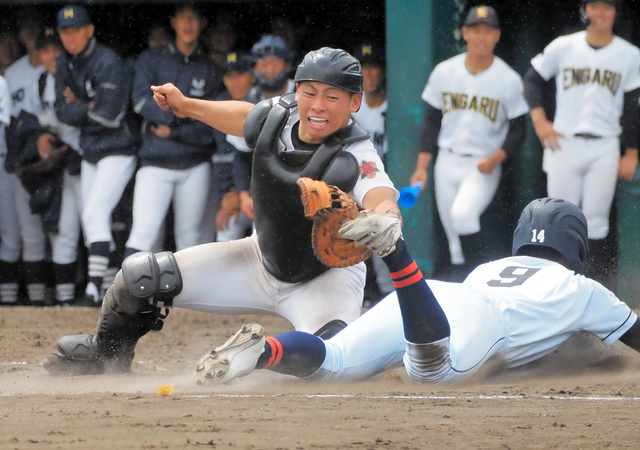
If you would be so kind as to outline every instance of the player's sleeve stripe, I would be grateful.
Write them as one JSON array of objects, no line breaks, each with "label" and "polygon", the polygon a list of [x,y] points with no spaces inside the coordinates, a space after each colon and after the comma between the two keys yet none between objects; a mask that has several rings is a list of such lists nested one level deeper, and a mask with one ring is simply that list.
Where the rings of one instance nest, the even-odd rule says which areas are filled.
[{"label": "player's sleeve stripe", "polygon": [[414,260],[411,264],[397,272],[393,272],[390,274],[393,279],[397,279],[413,273],[417,270],[418,270],[418,266]]}]

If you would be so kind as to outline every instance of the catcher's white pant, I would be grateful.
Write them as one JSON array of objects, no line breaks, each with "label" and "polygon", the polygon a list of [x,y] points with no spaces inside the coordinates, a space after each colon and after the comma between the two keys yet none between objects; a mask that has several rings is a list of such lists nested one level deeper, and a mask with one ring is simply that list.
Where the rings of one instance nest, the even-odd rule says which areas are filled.
[{"label": "catcher's white pant", "polygon": [[71,175],[65,171],[64,178],[59,222],[58,224],[59,232],[50,236],[53,262],[57,264],[69,264],[77,261],[77,253],[81,227],[82,199],[81,179],[80,175]]},{"label": "catcher's white pant", "polygon": [[211,165],[208,161],[195,167],[183,170],[177,170],[148,166],[141,168],[137,171],[133,202],[133,226],[126,247],[146,251],[150,251],[157,240],[172,200],[175,218],[174,225],[174,233],[177,250],[181,250],[202,243],[201,232],[201,225],[203,216],[209,197],[209,188],[211,173]]},{"label": "catcher's white pant", "polygon": [[4,163],[6,155],[2,152],[0,146],[0,260],[12,263],[19,262],[21,245],[20,238],[20,228],[18,220],[15,202],[15,197],[14,176],[5,171],[4,167]]},{"label": "catcher's white pant", "polygon": [[81,173],[81,181],[83,196],[83,205],[82,222],[87,246],[92,243],[99,242],[110,242],[114,247],[111,231],[111,216],[136,168],[136,156],[108,156],[102,159],[95,165],[82,160]]},{"label": "catcher's white pant", "polygon": [[481,157],[457,154],[447,149],[440,149],[434,167],[434,191],[440,217],[448,242],[452,264],[464,264],[464,258],[460,242],[459,236],[473,234],[480,231],[480,217],[492,201],[499,184],[502,170],[501,166],[497,166],[490,174],[484,174],[478,171],[477,165]]},{"label": "catcher's white pant", "polygon": [[[406,348],[402,318],[396,292],[393,292],[335,336],[325,342],[326,354],[324,362],[318,371],[309,378],[316,380],[329,380],[350,381],[363,380],[388,369],[402,366]],[[507,326],[500,312],[493,303],[478,298],[484,296],[476,290],[460,284],[428,282],[437,297],[449,297],[457,300],[441,304],[449,321],[451,330],[449,354],[451,364],[445,373],[437,373],[437,383],[458,381],[469,377],[478,371],[482,364],[505,347],[508,335]]]},{"label": "catcher's white pant", "polygon": [[340,319],[348,324],[354,321],[361,313],[366,272],[364,263],[345,268],[331,269],[310,280],[297,283],[288,283],[280,281],[267,272],[262,262],[262,257],[255,232],[251,237],[229,242],[209,243],[179,251],[175,255],[183,280],[183,291],[173,299],[173,306],[217,314],[267,314],[280,316],[290,321],[296,330],[314,333],[331,320]]},{"label": "catcher's white pant", "polygon": [[550,197],[561,198],[579,205],[587,218],[588,226],[588,238],[593,239],[602,239],[607,236],[609,229],[609,215],[615,192],[620,159],[619,138],[588,139],[573,137],[564,138],[559,137],[560,150],[544,149],[543,168],[547,175],[547,192]]},{"label": "catcher's white pant", "polygon": [[32,214],[29,204],[31,196],[26,190],[17,176],[14,176],[14,184],[16,205],[16,209],[18,217],[23,247],[22,259],[26,262],[33,262],[45,260],[45,249],[46,239],[43,228],[40,214]]},{"label": "catcher's white pant", "polygon": [[249,219],[242,213],[238,213],[237,223],[234,217],[230,217],[226,225],[226,229],[217,231],[217,242],[226,242],[240,239],[246,236],[247,230],[253,228],[253,221]]}]

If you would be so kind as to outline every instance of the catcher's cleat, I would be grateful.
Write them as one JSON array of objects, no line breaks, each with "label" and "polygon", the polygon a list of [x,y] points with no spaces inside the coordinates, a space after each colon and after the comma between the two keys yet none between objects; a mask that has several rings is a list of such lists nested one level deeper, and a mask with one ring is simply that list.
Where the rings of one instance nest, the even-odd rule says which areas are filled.
[{"label": "catcher's cleat", "polygon": [[106,358],[98,351],[95,335],[87,334],[81,334],[77,335],[69,335],[61,337],[58,341],[58,349],[44,358],[43,362],[43,366],[47,371],[53,375],[64,375],[73,376],[109,373],[125,373],[129,371],[134,354],[130,353],[118,355],[118,357]]},{"label": "catcher's cleat", "polygon": [[260,356],[264,351],[265,336],[263,328],[258,324],[246,324],[222,345],[204,356],[197,363],[194,377],[196,384],[215,386],[228,383],[234,379],[247,375],[254,370]]}]

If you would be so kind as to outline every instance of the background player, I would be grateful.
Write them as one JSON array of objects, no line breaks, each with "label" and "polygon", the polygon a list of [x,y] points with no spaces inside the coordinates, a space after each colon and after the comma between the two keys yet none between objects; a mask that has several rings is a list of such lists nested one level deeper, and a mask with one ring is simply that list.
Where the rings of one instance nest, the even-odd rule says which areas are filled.
[{"label": "background player", "polygon": [[132,95],[134,111],[143,117],[143,141],[138,154],[140,167],[137,171],[133,202],[133,225],[126,244],[125,257],[142,250],[150,251],[161,235],[165,216],[173,200],[175,244],[178,250],[204,243],[200,231],[200,227],[208,199],[211,174],[211,156],[215,148],[209,127],[204,123],[186,118],[182,119],[158,108],[148,86],[172,83],[193,98],[213,100],[220,87],[219,75],[213,63],[199,44],[199,37],[206,24],[200,10],[193,5],[185,4],[177,7],[171,18],[171,25],[175,32],[175,40],[170,44],[143,52],[137,60]]},{"label": "background player", "polygon": [[[240,148],[234,146],[228,141],[229,136],[219,131],[213,129],[217,147],[214,157],[214,171],[217,182],[219,195],[221,196],[220,208],[217,213],[216,221],[218,242],[225,242],[245,237],[252,228],[253,224],[253,203],[249,194],[251,174],[251,163],[252,155],[243,140],[233,139],[230,141],[242,144]],[[255,63],[251,55],[241,52],[229,52],[222,67],[222,76],[225,90],[218,95],[216,100],[244,100],[255,83],[253,72]],[[244,205],[240,199],[240,192],[244,192]]]},{"label": "background player", "polygon": [[[18,23],[18,36],[28,52],[7,69],[5,77],[10,89],[12,101],[11,113],[12,117],[12,125],[6,130],[8,150],[15,154],[21,154],[24,150],[21,143],[14,139],[17,119],[23,113],[36,117],[41,107],[38,89],[38,80],[46,70],[41,63],[36,41],[43,26],[43,20],[40,13],[30,6],[19,10],[16,19]],[[46,239],[40,214],[33,214],[29,205],[31,197],[18,177],[13,175],[16,215],[4,218],[5,223],[10,222],[12,217],[17,217],[22,245],[22,260],[21,273],[27,285],[27,295],[30,303],[35,306],[44,306],[46,298],[47,273],[50,268],[46,259]],[[4,293],[13,301],[13,284],[4,284]],[[12,256],[8,269],[11,275],[17,267]],[[9,241],[6,245],[12,248],[18,248],[20,244]],[[7,233],[6,238],[11,239],[14,233]]]},{"label": "background player", "polygon": [[[363,101],[360,110],[353,114],[353,118],[364,130],[368,132],[376,150],[382,160],[386,165],[387,143],[386,125],[387,113],[386,76],[386,60],[384,50],[380,45],[371,43],[363,43],[354,50],[354,56],[362,63],[363,73]],[[386,266],[375,253],[371,258],[366,261],[367,269],[367,286],[365,292],[365,307],[370,307],[393,290],[393,285]]]},{"label": "background player", "polygon": [[89,248],[88,269],[89,281],[86,288],[84,302],[86,306],[99,306],[102,283],[109,263],[109,255],[115,248],[111,232],[111,216],[136,168],[136,153],[139,143],[138,125],[134,119],[130,107],[130,96],[133,79],[133,69],[128,63],[109,48],[99,43],[94,36],[95,29],[88,12],[84,7],[71,5],[61,9],[57,16],[57,28],[65,49],[58,61],[55,111],[61,122],[74,126],[79,126],[81,130],[80,144],[83,150],[81,177],[84,205],[82,220],[85,239]]},{"label": "background player", "polygon": [[[592,258],[588,274],[613,289],[616,281],[611,279],[611,249],[605,249],[609,230],[609,215],[615,191],[617,177],[628,181],[633,179],[638,163],[638,100],[640,96],[640,50],[612,33],[617,10],[622,6],[622,0],[585,1],[581,12],[588,22],[587,30],[557,38],[530,62],[532,66],[526,76],[525,91],[536,133],[544,148],[543,168],[547,175],[547,192],[549,196],[562,198],[580,205],[589,223],[589,235]],[[556,77],[556,109],[553,121],[549,121],[543,108],[542,91],[545,81]],[[625,154],[620,158],[620,141]]]},{"label": "background player", "polygon": [[4,167],[5,160],[7,153],[5,130],[10,123],[11,99],[10,91],[6,80],[0,74],[0,305],[13,305],[18,303],[20,244],[20,231],[15,208],[15,195],[13,175],[9,174]]},{"label": "background player", "polygon": [[500,37],[498,18],[494,9],[488,6],[476,6],[469,11],[462,32],[467,45],[467,52],[438,64],[430,76],[422,96],[426,106],[420,153],[410,183],[423,182],[423,190],[427,185],[427,167],[437,151],[437,157],[434,169],[435,196],[440,218],[448,240],[451,261],[458,269],[452,279],[461,279],[482,260],[480,217],[492,200],[498,187],[502,171],[501,163],[518,149],[525,138],[527,105],[523,97],[523,85],[521,77],[501,59],[492,53]]},{"label": "background player", "polygon": [[[251,188],[254,198],[256,232],[250,237],[229,242],[204,244],[175,253],[139,252],[127,258],[105,296],[95,335],[69,335],[59,339],[57,352],[47,357],[46,368],[53,373],[123,371],[129,370],[138,339],[149,331],[161,329],[164,317],[157,302],[168,302],[177,307],[219,314],[273,313],[289,320],[295,328],[326,338],[334,335],[361,314],[365,274],[364,263],[342,268],[327,268],[315,256],[311,241],[312,223],[304,215],[297,182],[300,177],[319,178],[348,192],[357,204],[376,213],[396,231],[400,228],[398,195],[366,133],[350,120],[350,115],[359,108],[362,97],[362,73],[360,63],[345,51],[325,47],[307,54],[295,73],[296,93],[257,104],[235,101],[209,101],[187,98],[174,85],[152,86],[155,101],[166,111],[170,109],[178,116],[201,120],[224,133],[243,136],[254,152]],[[391,251],[399,234],[381,244],[379,251]],[[364,166],[377,168],[365,175]]]},{"label": "background player", "polygon": [[196,382],[218,384],[249,373],[256,367],[312,379],[350,381],[364,379],[390,368],[404,364],[409,377],[415,382],[436,384],[463,380],[473,375],[493,356],[500,357],[508,369],[534,361],[553,351],[575,334],[586,332],[598,336],[607,347],[618,340],[640,352],[640,324],[635,313],[598,282],[582,276],[588,255],[587,224],[585,216],[577,206],[564,200],[545,198],[532,201],[523,211],[513,236],[513,256],[483,264],[470,273],[463,284],[425,280],[400,239],[395,251],[384,259],[392,274],[396,290],[332,339],[324,341],[305,333],[291,332],[264,339],[262,328],[256,324],[246,325],[224,345],[212,352],[215,362],[214,377],[206,378],[196,371]]}]

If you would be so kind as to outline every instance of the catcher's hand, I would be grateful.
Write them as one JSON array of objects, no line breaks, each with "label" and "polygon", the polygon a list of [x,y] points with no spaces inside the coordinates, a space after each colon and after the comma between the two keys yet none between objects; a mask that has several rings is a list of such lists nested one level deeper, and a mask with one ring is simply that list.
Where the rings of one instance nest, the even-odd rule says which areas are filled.
[{"label": "catcher's hand", "polygon": [[345,267],[353,265],[365,260],[372,255],[372,251],[366,247],[356,245],[353,241],[340,236],[339,231],[344,221],[357,217],[359,209],[350,196],[334,186],[329,185],[322,181],[318,181],[302,177],[297,182],[301,190],[301,198],[306,217],[313,220],[312,237],[312,245],[317,258],[324,264],[330,267]]},{"label": "catcher's hand", "polygon": [[342,237],[353,240],[357,246],[364,246],[370,249],[381,257],[385,257],[395,250],[397,240],[402,236],[400,219],[394,212],[388,211],[383,217],[374,211],[362,211],[356,218],[347,221],[341,228],[339,232]]}]

